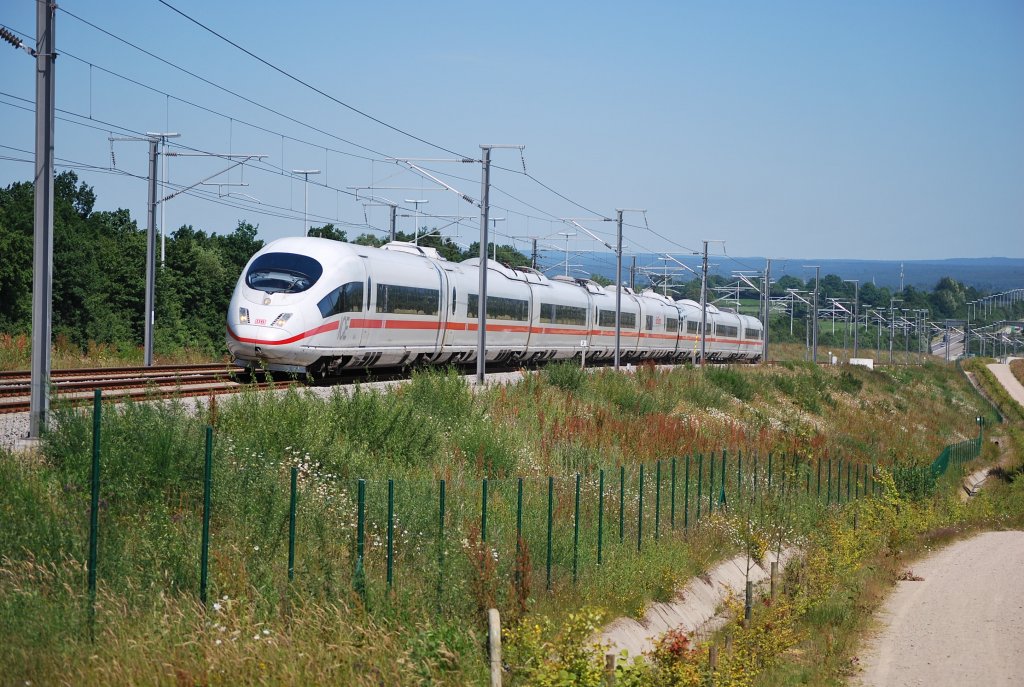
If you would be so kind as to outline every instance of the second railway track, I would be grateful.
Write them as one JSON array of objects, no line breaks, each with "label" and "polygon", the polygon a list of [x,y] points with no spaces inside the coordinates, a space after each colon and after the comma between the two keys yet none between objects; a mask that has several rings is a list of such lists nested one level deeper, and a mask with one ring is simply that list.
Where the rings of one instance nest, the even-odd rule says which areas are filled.
[{"label": "second railway track", "polygon": [[[251,380],[249,373],[221,364],[199,364],[125,368],[97,368],[73,370],[55,370],[51,376],[52,402],[74,405],[89,402],[95,389],[102,389],[107,400],[149,400],[163,398],[232,393],[249,386],[243,383]],[[30,403],[30,376],[27,371],[0,372],[0,413],[28,412]],[[266,380],[256,381],[256,386],[263,387],[269,385]]]}]

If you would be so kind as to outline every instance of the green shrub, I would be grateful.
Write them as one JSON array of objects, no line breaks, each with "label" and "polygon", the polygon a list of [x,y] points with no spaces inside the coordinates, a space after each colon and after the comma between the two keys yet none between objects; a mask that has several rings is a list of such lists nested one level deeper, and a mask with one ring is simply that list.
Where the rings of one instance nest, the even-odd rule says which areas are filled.
[{"label": "green shrub", "polygon": [[544,368],[543,375],[547,383],[565,391],[574,392],[578,392],[583,386],[587,377],[587,373],[579,366],[571,362],[559,362],[549,364]]},{"label": "green shrub", "polygon": [[746,376],[738,370],[732,367],[716,366],[710,366],[705,369],[705,376],[711,383],[727,393],[743,401],[749,401],[755,396],[755,389]]}]

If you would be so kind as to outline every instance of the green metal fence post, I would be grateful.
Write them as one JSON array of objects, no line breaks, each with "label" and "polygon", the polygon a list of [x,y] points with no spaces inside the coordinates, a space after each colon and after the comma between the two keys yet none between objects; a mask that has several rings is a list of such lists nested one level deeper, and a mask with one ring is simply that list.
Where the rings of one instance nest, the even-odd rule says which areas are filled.
[{"label": "green metal fence post", "polygon": [[769,452],[768,456],[767,471],[767,475],[765,495],[769,497],[771,496],[771,489],[773,478],[773,453]]},{"label": "green metal fence post", "polygon": [[684,473],[685,471],[684,498],[684,529],[688,529],[688,519],[690,507],[690,472],[691,454],[687,454],[685,464]]},{"label": "green metal fence post", "polygon": [[676,457],[673,457],[671,463],[671,484],[670,507],[670,525],[671,529],[675,530],[675,517],[676,495]]},{"label": "green metal fence post", "polygon": [[830,505],[832,496],[832,460],[830,457],[828,460],[828,476],[826,498],[826,505]]},{"label": "green metal fence post", "polygon": [[836,496],[836,503],[842,503],[841,495],[842,491],[841,489],[842,473],[843,464],[842,457],[838,459],[837,473]]},{"label": "green metal fence post", "polygon": [[288,572],[289,583],[294,579],[294,567],[295,549],[296,527],[297,495],[297,479],[298,467],[292,467],[290,478],[290,496],[289,519]]},{"label": "green metal fence post", "polygon": [[701,514],[702,496],[703,468],[703,453],[698,454],[697,494],[696,509],[695,518],[695,522],[699,522]]},{"label": "green metal fence post", "polygon": [[604,469],[600,469],[599,474],[599,494],[597,552],[597,564],[602,565],[603,536],[603,523],[604,501],[605,479]]},{"label": "green metal fence post", "polygon": [[88,566],[88,577],[87,581],[89,601],[88,616],[89,636],[91,642],[94,638],[96,585],[97,575],[98,541],[98,519],[100,480],[101,417],[102,412],[101,399],[101,389],[94,389],[93,416],[93,429],[90,514]]},{"label": "green metal fence post", "polygon": [[580,473],[576,472],[575,489],[574,522],[573,557],[573,582],[575,585],[577,581],[578,561],[579,522],[580,500]]},{"label": "green metal fence post", "polygon": [[846,501],[849,502],[850,498],[851,491],[850,487],[852,471],[852,465],[848,460],[847,465],[847,471],[846,494]]},{"label": "green metal fence post", "polygon": [[391,590],[393,586],[393,558],[394,548],[393,544],[394,538],[394,480],[389,478],[388,485],[387,518],[386,578],[388,590]]},{"label": "green metal fence post", "polygon": [[482,479],[481,515],[481,543],[486,543],[487,539],[487,512],[488,490],[488,480],[486,477]]},{"label": "green metal fence post", "polygon": [[549,476],[548,485],[548,506],[547,529],[546,569],[546,587],[549,592],[552,588],[552,550],[553,528],[553,510],[554,488],[554,480],[553,476]]},{"label": "green metal fence post", "polygon": [[816,498],[820,503],[821,487],[821,478],[822,466],[821,459],[819,456],[816,460],[817,466],[817,477]]},{"label": "green metal fence post", "polygon": [[708,507],[708,515],[712,514],[714,511],[715,487],[715,474],[716,456],[714,452],[709,453],[709,475],[708,496],[709,500]]},{"label": "green metal fence post", "polygon": [[643,526],[643,507],[644,485],[644,465],[642,462],[639,469],[638,512],[637,548],[638,553],[641,549]]},{"label": "green metal fence post", "polygon": [[365,489],[366,483],[365,479],[359,479],[357,483],[357,514],[356,567],[354,577],[354,585],[357,592],[366,604],[366,580],[364,555],[365,551]]},{"label": "green metal fence post", "polygon": [[858,462],[855,466],[854,475],[854,499],[856,500],[860,498],[859,488],[860,486],[860,465]]},{"label": "green metal fence post", "polygon": [[522,536],[522,515],[523,493],[523,478],[519,477],[517,481],[517,496],[516,519],[516,553],[518,558],[521,550]]},{"label": "green metal fence post", "polygon": [[654,536],[656,540],[660,538],[660,503],[661,481],[661,461],[659,460],[656,464],[655,517],[655,525]]},{"label": "green metal fence post", "polygon": [[727,503],[726,493],[727,458],[727,451],[723,450],[722,454],[721,475],[721,487],[719,499],[719,504],[723,505]]},{"label": "green metal fence post", "polygon": [[211,503],[212,460],[213,432],[212,427],[206,426],[205,458],[204,463],[204,502],[202,526],[201,564],[200,595],[201,602],[205,607],[207,599],[208,569],[209,557],[209,527]]}]

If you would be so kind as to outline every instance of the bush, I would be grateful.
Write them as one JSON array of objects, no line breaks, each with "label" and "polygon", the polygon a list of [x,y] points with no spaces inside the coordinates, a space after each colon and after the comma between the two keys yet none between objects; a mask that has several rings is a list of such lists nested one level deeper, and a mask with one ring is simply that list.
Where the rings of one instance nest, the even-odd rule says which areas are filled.
[{"label": "bush", "polygon": [[544,369],[543,375],[548,384],[569,392],[578,392],[583,386],[588,374],[580,367],[571,362],[558,362],[547,365]]},{"label": "bush", "polygon": [[705,375],[710,382],[727,393],[743,401],[750,401],[755,395],[754,387],[745,375],[732,367],[709,366],[705,370]]}]

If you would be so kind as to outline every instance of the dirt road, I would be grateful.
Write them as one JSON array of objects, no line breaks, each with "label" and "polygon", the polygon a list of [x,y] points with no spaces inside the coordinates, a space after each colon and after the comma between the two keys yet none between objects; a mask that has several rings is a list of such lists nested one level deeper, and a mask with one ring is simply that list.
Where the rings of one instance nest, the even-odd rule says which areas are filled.
[{"label": "dirt road", "polygon": [[1019,576],[1024,564],[1024,531],[986,533],[952,545],[913,565],[913,572],[923,581],[900,581],[880,615],[880,630],[860,655],[863,673],[851,683],[868,687],[956,687],[975,685],[998,687],[1024,684],[1024,584]]}]

